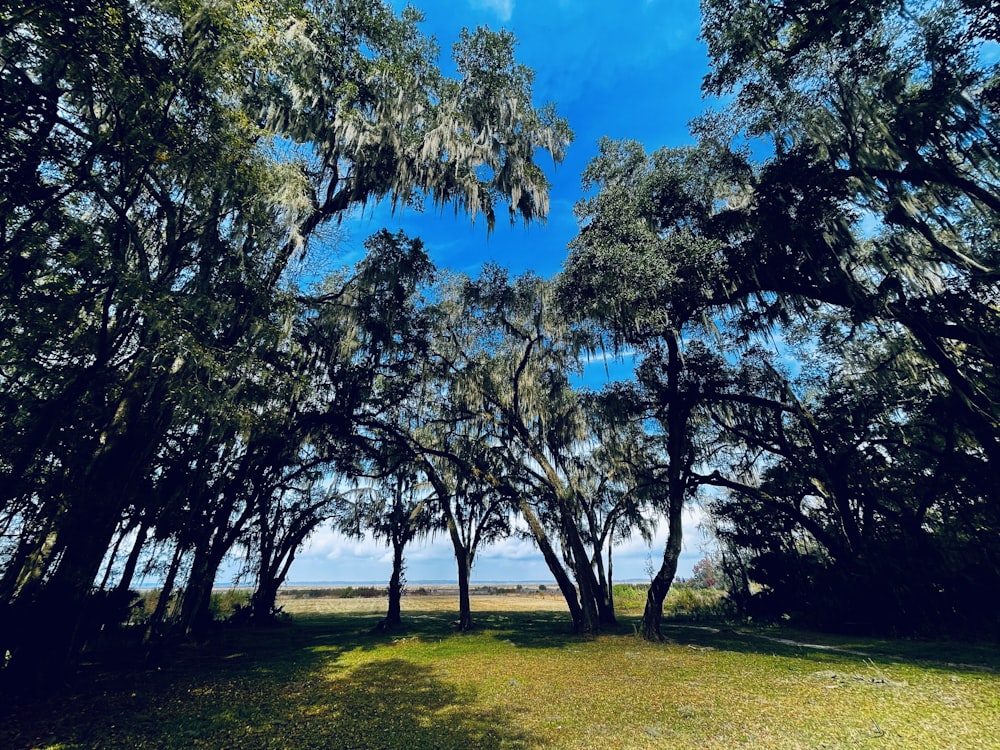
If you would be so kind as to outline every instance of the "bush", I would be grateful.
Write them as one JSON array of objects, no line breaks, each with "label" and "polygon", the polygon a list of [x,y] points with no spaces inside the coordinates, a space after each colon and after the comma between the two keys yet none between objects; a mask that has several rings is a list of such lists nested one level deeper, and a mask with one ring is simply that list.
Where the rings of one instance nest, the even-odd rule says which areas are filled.
[{"label": "bush", "polygon": [[640,613],[644,610],[649,586],[646,584],[614,584],[612,590],[612,594],[616,609],[624,613]]},{"label": "bush", "polygon": [[715,619],[726,617],[729,613],[728,600],[725,593],[714,589],[697,589],[687,584],[674,584],[671,588],[665,601],[663,610],[665,616],[674,619],[692,620]]},{"label": "bush", "polygon": [[219,592],[212,592],[209,607],[214,620],[230,620],[236,612],[249,606],[252,595],[251,591],[244,589],[229,589]]},{"label": "bush", "polygon": [[370,586],[365,586],[353,587],[349,586],[344,589],[339,590],[338,597],[347,599],[354,598],[379,598],[387,595],[387,590]]}]

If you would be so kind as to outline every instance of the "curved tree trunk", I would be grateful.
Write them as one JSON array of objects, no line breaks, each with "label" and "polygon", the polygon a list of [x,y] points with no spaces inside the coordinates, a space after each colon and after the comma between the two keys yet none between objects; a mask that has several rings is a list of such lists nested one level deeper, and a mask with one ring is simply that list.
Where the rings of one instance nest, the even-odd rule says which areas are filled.
[{"label": "curved tree trunk", "polygon": [[148,452],[146,443],[131,441],[124,430],[116,439],[108,438],[104,451],[96,457],[87,481],[80,484],[72,497],[64,498],[65,509],[45,540],[45,556],[28,559],[29,569],[20,576],[12,605],[4,615],[11,623],[5,646],[12,653],[4,675],[27,691],[44,688],[68,668],[80,644],[80,629],[86,617],[94,584],[118,527],[122,510],[134,489],[141,462]]},{"label": "curved tree trunk", "polygon": [[27,694],[43,689],[59,678],[69,666],[77,649],[80,628],[83,623],[94,583],[117,526],[118,514],[109,506],[87,515],[78,505],[67,517],[58,534],[59,540],[68,539],[73,543],[57,542],[54,546],[61,549],[61,556],[50,575],[44,579],[34,578],[18,591],[15,601],[5,614],[9,621],[6,646],[12,654],[4,672],[4,679]]},{"label": "curved tree trunk", "polygon": [[269,578],[259,581],[258,585],[251,598],[250,605],[250,620],[255,624],[268,623],[274,621],[277,608],[276,601],[281,582],[278,578]]},{"label": "curved tree trunk", "polygon": [[184,592],[178,624],[182,632],[187,635],[194,635],[207,629],[212,623],[211,600],[216,576],[224,559],[238,539],[252,515],[254,505],[248,501],[239,516],[233,520],[231,516],[238,503],[237,490],[233,489],[231,493],[214,513],[213,527],[205,530],[207,537],[203,537],[203,542],[196,550],[187,585]]},{"label": "curved tree trunk", "polygon": [[134,578],[140,556],[145,544],[150,524],[144,517],[138,529],[135,541],[124,566],[116,588],[116,592],[121,595],[128,591]]},{"label": "curved tree trunk", "polygon": [[80,646],[80,629],[85,620],[93,587],[122,517],[123,511],[135,497],[149,461],[173,413],[166,395],[166,378],[153,376],[151,362],[141,362],[125,383],[101,435],[100,447],[90,457],[86,469],[59,501],[61,506],[44,542],[47,554],[26,561],[30,568],[20,579],[4,618],[12,620],[14,632],[6,634],[11,657],[4,671],[4,679],[10,679],[25,691],[43,689],[61,676],[70,665]]},{"label": "curved tree trunk", "polygon": [[269,564],[265,567],[263,562],[258,578],[258,584],[251,601],[251,619],[260,622],[266,622],[273,619],[278,610],[276,603],[278,592],[286,579],[299,547],[318,522],[317,522],[284,539],[269,556]]},{"label": "curved tree trunk", "polygon": [[134,525],[129,523],[116,535],[114,542],[107,556],[107,563],[100,581],[96,587],[98,591],[105,591],[112,575],[115,561],[119,553],[122,544],[127,536],[133,530]]},{"label": "curved tree trunk", "polygon": [[663,604],[675,576],[683,540],[682,514],[687,491],[686,478],[689,474],[692,457],[688,449],[688,437],[686,433],[691,409],[690,404],[680,389],[680,378],[683,367],[677,336],[672,334],[665,337],[668,350],[667,383],[668,410],[666,419],[668,464],[667,485],[668,536],[661,565],[650,585],[640,630],[642,637],[647,640],[663,641],[661,627]]},{"label": "curved tree trunk", "polygon": [[529,527],[550,571],[553,575],[567,603],[573,622],[575,632],[585,631],[583,613],[575,586],[561,563],[546,534],[540,520],[526,500],[518,497],[518,506]]},{"label": "curved tree trunk", "polygon": [[563,537],[569,548],[569,555],[579,591],[579,600],[582,619],[581,631],[590,634],[600,633],[601,621],[600,609],[598,602],[598,587],[589,556],[572,519],[566,519],[564,514],[563,523]]},{"label": "curved tree trunk", "polygon": [[194,635],[204,632],[212,623],[211,601],[216,575],[231,545],[218,542],[210,546],[197,551],[182,598],[178,626],[184,635]]},{"label": "curved tree trunk", "polygon": [[663,641],[661,628],[663,604],[675,576],[682,547],[682,503],[678,503],[671,510],[669,516],[668,538],[660,567],[653,579],[649,588],[640,629],[641,636],[646,640],[655,641]]}]

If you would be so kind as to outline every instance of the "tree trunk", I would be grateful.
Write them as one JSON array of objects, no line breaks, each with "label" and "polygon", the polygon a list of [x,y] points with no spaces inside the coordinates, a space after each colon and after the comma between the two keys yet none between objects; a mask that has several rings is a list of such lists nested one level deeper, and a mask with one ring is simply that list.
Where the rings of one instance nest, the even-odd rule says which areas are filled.
[{"label": "tree trunk", "polygon": [[178,625],[185,635],[196,635],[208,629],[212,622],[211,601],[216,575],[223,560],[231,545],[222,540],[218,540],[206,549],[197,551],[182,599]]},{"label": "tree trunk", "polygon": [[447,526],[452,544],[457,566],[458,589],[459,599],[459,612],[458,629],[463,632],[470,631],[473,627],[470,597],[470,582],[473,553],[463,540],[458,523],[449,504],[444,501],[442,509],[447,521]]},{"label": "tree trunk", "polygon": [[393,566],[388,589],[388,605],[386,617],[383,621],[383,627],[387,629],[399,628],[402,624],[401,613],[401,600],[403,592],[404,550],[405,544],[394,538],[393,543]]},{"label": "tree trunk", "polygon": [[583,614],[576,589],[559,560],[558,556],[551,545],[540,521],[526,500],[519,497],[518,506],[529,527],[550,571],[553,575],[567,603],[574,625],[574,631],[579,632],[584,631]]},{"label": "tree trunk", "polygon": [[251,618],[261,622],[271,620],[277,611],[276,599],[280,588],[286,579],[299,547],[320,521],[318,520],[313,523],[300,527],[294,534],[290,534],[282,541],[273,547],[268,556],[269,564],[265,567],[262,560],[258,581],[258,588],[253,597],[251,604]]},{"label": "tree trunk", "polygon": [[129,522],[116,537],[113,545],[108,555],[108,560],[102,577],[100,582],[97,586],[97,591],[104,591],[106,590],[114,568],[114,564],[120,550],[121,546],[128,533],[135,527]]},{"label": "tree trunk", "polygon": [[[595,590],[596,602],[601,626],[616,626],[617,622],[613,600],[613,594],[610,577],[605,577],[603,566],[598,561],[598,568],[595,580]],[[599,550],[595,556],[597,560],[601,561],[601,554]]]},{"label": "tree trunk", "polygon": [[275,576],[269,575],[259,581],[258,586],[251,599],[250,606],[250,618],[253,623],[265,623],[273,621],[277,609],[276,600],[281,581]]},{"label": "tree trunk", "polygon": [[641,636],[646,640],[662,641],[661,623],[664,602],[676,573],[679,558],[682,548],[682,516],[683,502],[676,502],[669,513],[668,537],[661,565],[652,581],[647,594],[647,599],[640,627]]},{"label": "tree trunk", "polygon": [[170,600],[185,552],[185,548],[178,544],[175,550],[155,608],[148,622],[143,642],[148,643],[161,634],[162,625],[166,618],[168,605]]},{"label": "tree trunk", "polygon": [[578,530],[572,519],[567,519],[563,510],[563,533],[564,539],[569,546],[570,557],[579,591],[579,599],[582,618],[580,631],[590,634],[600,633],[601,621],[601,615],[598,600],[598,587],[588,553],[580,538]]},{"label": "tree trunk", "polygon": [[213,528],[207,529],[208,537],[203,545],[197,548],[182,602],[179,625],[185,635],[194,635],[207,629],[212,623],[211,602],[215,579],[222,562],[237,540],[251,517],[254,506],[248,502],[239,517],[234,520],[230,518],[239,500],[235,495],[238,488],[231,488],[214,515]]},{"label": "tree trunk", "polygon": [[667,445],[668,461],[667,492],[668,514],[668,536],[661,565],[650,585],[640,630],[642,637],[647,640],[663,641],[661,626],[663,605],[675,575],[683,541],[682,513],[687,491],[686,477],[689,473],[691,458],[688,448],[687,426],[690,414],[690,404],[680,391],[680,378],[683,367],[677,336],[671,334],[666,337],[668,356],[667,376],[668,381]]},{"label": "tree trunk", "polygon": [[463,632],[470,631],[473,627],[470,596],[471,563],[472,557],[465,548],[455,548],[458,573],[459,607],[459,618],[458,629]]},{"label": "tree trunk", "polygon": [[77,502],[70,506],[55,532],[55,538],[49,549],[60,555],[53,568],[49,559],[36,567],[52,571],[44,578],[33,575],[22,581],[12,606],[4,614],[10,625],[6,646],[12,653],[3,678],[26,692],[41,690],[59,678],[70,665],[93,586],[120,519],[116,502],[86,503]]},{"label": "tree trunk", "polygon": [[135,542],[125,563],[119,582],[116,587],[116,592],[122,595],[129,589],[135,574],[140,556],[145,544],[149,526],[148,521],[144,518],[138,530]]},{"label": "tree trunk", "polygon": [[610,621],[605,624],[617,624],[613,590],[613,578],[612,547],[609,541],[608,552],[607,577],[605,584],[606,588],[605,593],[606,597],[605,606],[610,616]]}]

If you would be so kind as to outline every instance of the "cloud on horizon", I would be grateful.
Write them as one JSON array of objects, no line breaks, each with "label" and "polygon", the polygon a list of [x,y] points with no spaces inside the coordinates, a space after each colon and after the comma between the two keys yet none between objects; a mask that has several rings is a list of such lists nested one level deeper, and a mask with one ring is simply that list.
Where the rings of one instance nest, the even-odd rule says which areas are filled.
[{"label": "cloud on horizon", "polygon": [[[288,580],[298,583],[323,581],[382,582],[387,580],[391,569],[391,555],[386,545],[369,537],[359,540],[346,538],[328,526],[322,526],[308,541],[293,564]],[[482,548],[478,553],[473,581],[547,581],[552,579],[541,554],[530,540],[513,536]],[[453,550],[445,534],[428,539],[416,540],[407,546],[405,555],[407,576],[410,581],[457,580]],[[616,580],[645,580],[651,567],[659,567],[666,540],[666,522],[660,521],[650,545],[637,536],[616,544],[613,553]],[[693,564],[704,556],[712,544],[700,527],[705,517],[704,510],[692,505],[684,513],[684,548],[678,569],[678,576],[689,578]]]}]

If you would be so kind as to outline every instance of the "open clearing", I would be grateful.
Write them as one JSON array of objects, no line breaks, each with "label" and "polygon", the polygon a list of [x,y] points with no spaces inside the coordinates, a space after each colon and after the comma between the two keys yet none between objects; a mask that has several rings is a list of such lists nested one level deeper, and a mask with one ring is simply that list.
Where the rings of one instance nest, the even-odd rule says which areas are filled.
[{"label": "open clearing", "polygon": [[[1000,748],[1000,680],[995,645],[885,641],[702,627],[697,623],[669,623],[667,644],[649,644],[634,636],[635,613],[626,612],[617,631],[591,639],[569,635],[564,603],[556,594],[473,596],[479,629],[463,636],[452,631],[456,602],[452,596],[410,596],[404,599],[405,631],[370,635],[386,606],[382,599],[285,599],[282,603],[293,618],[290,624],[253,630],[221,629],[208,643],[183,645],[158,665],[122,673],[87,664],[70,688],[47,701],[13,708],[0,717],[0,747],[7,748],[563,748],[865,748],[934,749]],[[821,649],[774,640],[807,641]]]}]

